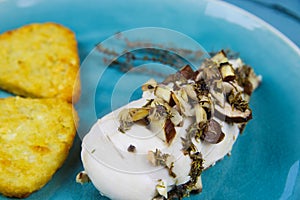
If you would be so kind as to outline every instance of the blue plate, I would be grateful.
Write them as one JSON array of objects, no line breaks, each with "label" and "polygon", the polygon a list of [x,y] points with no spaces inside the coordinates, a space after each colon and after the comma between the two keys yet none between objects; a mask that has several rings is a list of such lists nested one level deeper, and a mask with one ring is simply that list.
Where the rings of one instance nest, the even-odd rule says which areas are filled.
[{"label": "blue plate", "polygon": [[[199,195],[193,195],[188,199],[300,199],[300,176],[299,172],[300,144],[300,105],[300,95],[298,91],[300,84],[300,50],[284,36],[279,32],[261,20],[246,12],[223,2],[215,1],[179,1],[175,3],[171,0],[159,1],[148,0],[140,1],[136,0],[126,1],[92,0],[88,1],[72,0],[59,1],[31,0],[1,0],[0,5],[0,16],[1,22],[0,33],[29,23],[51,21],[63,24],[73,30],[77,35],[80,57],[82,62],[95,45],[117,32],[139,27],[163,27],[178,31],[189,36],[198,42],[209,51],[216,51],[222,48],[228,48],[240,53],[245,62],[251,65],[257,73],[263,75],[263,82],[259,89],[254,93],[251,102],[254,118],[248,125],[244,133],[234,146],[231,157],[227,157],[221,162],[203,173],[203,192]],[[83,169],[80,159],[81,141],[77,136],[74,145],[66,162],[45,187],[31,195],[28,199],[106,199],[99,194],[92,184],[80,185],[75,183],[76,173]],[[109,111],[110,97],[97,92],[95,101],[100,98],[104,103],[100,105],[96,102],[96,108],[100,117]],[[4,92],[0,92],[0,98],[10,95]],[[104,91],[111,91],[109,85]],[[0,199],[7,199],[1,195]],[[79,113],[83,118],[85,114]]]}]

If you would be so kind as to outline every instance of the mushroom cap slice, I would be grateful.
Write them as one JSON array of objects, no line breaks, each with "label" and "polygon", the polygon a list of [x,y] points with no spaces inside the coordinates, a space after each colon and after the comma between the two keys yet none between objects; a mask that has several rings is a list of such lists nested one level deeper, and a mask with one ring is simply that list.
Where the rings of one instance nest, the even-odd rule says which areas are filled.
[{"label": "mushroom cap slice", "polygon": [[229,103],[225,102],[224,107],[222,107],[216,104],[215,107],[215,116],[219,118],[220,119],[225,119],[226,122],[232,123],[232,122],[236,123],[240,123],[247,122],[251,119],[252,119],[252,113],[251,109],[247,109],[243,112],[237,109],[232,107]]}]

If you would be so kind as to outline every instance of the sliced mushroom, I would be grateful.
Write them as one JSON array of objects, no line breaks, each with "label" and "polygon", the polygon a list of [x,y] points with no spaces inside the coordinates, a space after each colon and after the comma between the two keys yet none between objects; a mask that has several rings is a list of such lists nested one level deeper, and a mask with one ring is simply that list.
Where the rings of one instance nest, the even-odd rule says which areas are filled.
[{"label": "sliced mushroom", "polygon": [[228,59],[225,52],[223,50],[219,52],[212,57],[211,60],[217,63],[218,64],[228,62]]},{"label": "sliced mushroom", "polygon": [[226,99],[226,97],[224,93],[219,92],[212,90],[211,91],[211,95],[215,101],[213,101],[222,107],[224,106]]},{"label": "sliced mushroom", "polygon": [[188,85],[184,85],[183,88],[188,96],[190,98],[195,101],[199,101],[198,100],[197,94],[193,85],[191,84],[186,84]]},{"label": "sliced mushroom", "polygon": [[232,83],[226,82],[222,82],[222,89],[226,95],[227,94],[229,93],[233,90],[236,90],[237,88]]},{"label": "sliced mushroom", "polygon": [[220,67],[219,69],[223,80],[227,82],[229,81],[233,81],[234,80],[236,76],[233,68],[231,64],[227,62],[226,63],[222,63],[221,62]]},{"label": "sliced mushroom", "polygon": [[155,133],[160,139],[168,145],[170,145],[175,137],[176,136],[176,132],[175,127],[171,120],[169,119],[162,120],[164,119],[161,120],[151,121],[149,126],[151,131]]},{"label": "sliced mushroom", "polygon": [[169,145],[171,144],[174,139],[176,135],[176,131],[174,125],[170,119],[167,119],[164,126],[164,141]]},{"label": "sliced mushroom", "polygon": [[207,83],[211,82],[215,80],[220,80],[221,78],[221,76],[218,67],[219,66],[214,63],[211,63],[214,65],[210,66],[206,66],[200,69],[195,80],[197,82],[201,80],[205,80],[206,84]]},{"label": "sliced mushroom", "polygon": [[159,85],[155,88],[154,92],[155,96],[164,100],[164,101],[169,103],[171,99],[171,92],[170,88],[167,87],[163,85]]},{"label": "sliced mushroom", "polygon": [[183,67],[180,71],[180,73],[184,78],[189,79],[194,79],[196,74],[192,68],[191,69],[190,65],[187,65]]},{"label": "sliced mushroom", "polygon": [[216,104],[215,107],[215,116],[222,120],[225,120],[226,122],[233,123],[231,122],[239,123],[246,122],[252,119],[252,111],[249,109],[248,109],[243,112],[232,107],[229,103],[225,103],[224,107],[220,107],[220,106]]},{"label": "sliced mushroom", "polygon": [[239,58],[235,59],[230,59],[229,61],[232,65],[233,68],[236,69],[244,65],[243,61]]},{"label": "sliced mushroom", "polygon": [[[179,72],[177,72],[177,73],[169,75],[162,83],[168,85],[166,84],[173,83],[179,82],[180,84],[188,82],[187,81],[187,79]],[[179,86],[175,84],[174,87],[177,86]]]},{"label": "sliced mushroom", "polygon": [[153,79],[148,80],[145,84],[142,85],[142,90],[145,91],[153,91],[157,85],[157,82]]},{"label": "sliced mushroom", "polygon": [[175,126],[174,125],[170,118],[172,117],[170,115],[171,113],[166,106],[162,105],[156,105],[155,107],[150,110],[150,113],[148,117],[149,123],[148,128],[167,144],[170,145],[174,138],[175,138],[176,134]]},{"label": "sliced mushroom", "polygon": [[124,133],[131,128],[131,125],[132,127],[134,123],[133,122],[132,118],[129,114],[129,113],[128,109],[126,109],[122,110],[119,114],[119,119],[120,125],[118,129],[120,132]]},{"label": "sliced mushroom", "polygon": [[167,199],[168,198],[168,194],[167,183],[164,181],[160,179],[159,181],[158,179],[158,184],[156,185],[156,189],[159,195],[160,195]]},{"label": "sliced mushroom", "polygon": [[171,109],[170,107],[170,110],[171,118],[170,118],[172,122],[175,126],[182,126],[183,124],[183,118],[177,110],[178,109],[176,109],[172,107]]},{"label": "sliced mushroom", "polygon": [[177,107],[181,113],[182,114],[186,116],[193,116],[194,114],[192,106],[188,103],[188,97],[185,91],[181,88],[181,89],[177,91],[173,91],[172,96],[173,99]]},{"label": "sliced mushroom", "polygon": [[155,152],[154,152],[150,150],[149,149],[147,156],[147,160],[154,166],[158,166],[156,157]]},{"label": "sliced mushroom", "polygon": [[147,108],[130,108],[128,111],[129,115],[130,115],[133,122],[140,120],[144,118],[149,115],[149,109]]},{"label": "sliced mushroom", "polygon": [[210,110],[212,106],[211,98],[209,96],[211,95],[205,96],[207,95],[203,95],[199,97],[199,103],[201,106]]},{"label": "sliced mushroom", "polygon": [[[162,153],[159,149],[156,149],[154,153],[154,151],[149,150],[147,155],[147,159],[150,163],[151,164],[154,166],[162,166],[166,167],[169,162],[168,159],[173,156],[170,156],[172,155],[166,153]],[[172,160],[175,158],[171,158]]]},{"label": "sliced mushroom", "polygon": [[195,104],[194,107],[195,112],[196,120],[197,123],[204,122],[207,120],[207,114],[204,108],[198,104]]},{"label": "sliced mushroom", "polygon": [[131,108],[122,110],[119,114],[119,123],[120,121],[119,131],[121,131],[123,133],[130,129],[134,122],[141,120],[145,118],[149,115],[149,108],[144,108],[145,107],[141,108]]},{"label": "sliced mushroom", "polygon": [[249,95],[253,92],[253,90],[257,88],[261,81],[261,76],[257,76],[254,72],[254,71],[251,67],[244,65],[243,66],[236,69],[235,71],[237,75],[238,78],[237,79],[238,84],[243,88],[245,93]]},{"label": "sliced mushroom", "polygon": [[213,119],[210,119],[207,124],[205,129],[201,136],[201,140],[202,139],[207,142],[214,144],[216,144],[220,142],[224,139],[225,135],[222,131],[221,127],[219,123]]}]

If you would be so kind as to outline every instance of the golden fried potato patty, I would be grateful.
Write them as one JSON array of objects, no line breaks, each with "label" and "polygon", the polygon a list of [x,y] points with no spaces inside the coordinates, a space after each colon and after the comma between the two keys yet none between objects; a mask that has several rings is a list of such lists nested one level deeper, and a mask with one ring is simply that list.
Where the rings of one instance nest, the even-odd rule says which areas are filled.
[{"label": "golden fried potato patty", "polygon": [[76,133],[76,126],[78,119],[76,112],[71,104],[59,99],[33,99],[17,97],[0,98],[0,170],[1,174],[0,179],[0,193],[10,197],[25,197],[44,186],[50,180],[52,176],[61,166],[66,158],[71,147]]},{"label": "golden fried potato patty", "polygon": [[49,22],[47,23],[37,23],[26,25],[20,28],[6,32],[0,35],[0,88],[20,96],[46,98],[59,98],[67,100],[68,102],[77,101],[80,95],[80,83],[78,73],[80,63],[78,54],[77,43],[74,33],[64,26],[54,23]]}]

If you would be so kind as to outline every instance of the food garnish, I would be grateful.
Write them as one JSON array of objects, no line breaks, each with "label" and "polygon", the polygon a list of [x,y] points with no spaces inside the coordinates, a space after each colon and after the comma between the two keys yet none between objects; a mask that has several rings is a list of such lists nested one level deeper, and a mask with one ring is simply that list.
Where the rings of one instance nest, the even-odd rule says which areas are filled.
[{"label": "food garnish", "polygon": [[[201,175],[203,171],[225,156],[230,154],[232,146],[236,140],[239,133],[241,133],[252,116],[252,111],[249,106],[249,100],[253,90],[257,88],[261,81],[261,77],[256,75],[251,67],[246,65],[238,58],[227,56],[225,50],[213,54],[211,58],[205,60],[197,70],[193,70],[190,65],[185,65],[176,73],[168,76],[161,82],[151,79],[142,86],[143,98],[131,103],[116,111],[117,115],[110,114],[106,116],[95,125],[101,127],[106,123],[110,123],[111,119],[117,120],[118,127],[111,133],[112,138],[109,142],[120,144],[116,148],[124,145],[121,139],[134,141],[137,146],[127,145],[127,152],[143,163],[149,165],[151,169],[157,169],[157,171],[141,173],[141,177],[146,178],[149,182],[121,179],[127,184],[146,184],[151,187],[141,193],[126,193],[127,196],[122,197],[117,193],[107,189],[109,198],[142,198],[156,200],[162,200],[181,199],[188,196],[194,192],[198,193],[202,191]],[[151,133],[150,137],[154,144],[144,145],[142,141],[130,138],[145,134],[141,132]],[[117,153],[125,154],[116,159],[121,163],[126,161],[126,153],[121,150]],[[143,154],[142,148],[148,152],[145,157],[136,157]],[[101,191],[106,189],[100,183],[96,187]],[[91,134],[97,135],[96,128],[92,128]],[[90,166],[85,165],[88,172]],[[118,116],[112,119],[111,115]],[[137,58],[131,55],[131,59]]]}]

